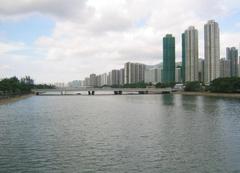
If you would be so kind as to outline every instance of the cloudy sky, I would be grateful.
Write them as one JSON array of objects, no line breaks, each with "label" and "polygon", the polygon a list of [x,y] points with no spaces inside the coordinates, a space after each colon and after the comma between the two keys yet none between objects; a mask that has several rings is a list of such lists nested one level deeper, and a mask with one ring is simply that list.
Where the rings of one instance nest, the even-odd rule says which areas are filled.
[{"label": "cloudy sky", "polygon": [[77,79],[82,79],[91,73],[103,73],[115,68],[121,68],[126,61],[140,62],[152,65],[162,61],[162,39],[165,34],[172,33],[176,38],[176,47],[177,61],[181,60],[181,34],[189,25],[194,25],[199,31],[200,57],[203,57],[203,25],[210,19],[214,19],[219,23],[221,32],[221,56],[225,57],[225,48],[228,46],[234,46],[239,48],[240,40],[240,0],[130,0],[0,0],[0,78],[9,77],[15,75],[19,77],[27,75],[31,75],[38,83],[47,82],[65,82]]}]

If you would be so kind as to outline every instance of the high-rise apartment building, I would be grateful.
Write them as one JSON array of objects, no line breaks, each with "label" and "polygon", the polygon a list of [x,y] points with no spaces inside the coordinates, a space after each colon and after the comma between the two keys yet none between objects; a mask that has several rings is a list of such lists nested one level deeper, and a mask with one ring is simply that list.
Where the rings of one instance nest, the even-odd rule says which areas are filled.
[{"label": "high-rise apartment building", "polygon": [[226,77],[230,77],[231,73],[230,66],[230,60],[223,58],[221,58],[220,61],[220,77],[222,78]]},{"label": "high-rise apartment building", "polygon": [[113,85],[119,85],[120,74],[120,70],[113,70],[109,73],[110,77],[110,83],[111,87]]},{"label": "high-rise apartment building", "polygon": [[83,86],[90,86],[90,78],[88,77],[86,77],[83,82]]},{"label": "high-rise apartment building", "polygon": [[129,80],[130,66],[130,62],[128,62],[124,64],[124,84],[129,84]]},{"label": "high-rise apartment building", "polygon": [[83,81],[79,80],[73,80],[75,81],[68,82],[68,87],[73,88],[79,88],[83,86]]},{"label": "high-rise apartment building", "polygon": [[107,85],[109,85],[110,87],[111,83],[110,77],[110,73],[111,72],[107,73]]},{"label": "high-rise apartment building", "polygon": [[145,65],[143,64],[138,63],[134,63],[128,62],[129,63],[125,63],[124,68],[124,84],[131,84],[135,83],[144,82]]},{"label": "high-rise apartment building", "polygon": [[238,50],[234,47],[228,48],[230,47],[226,48],[226,57],[228,61],[229,59],[230,63],[230,77],[237,77],[238,75]]},{"label": "high-rise apartment building", "polygon": [[198,81],[198,60],[199,56],[198,47],[198,32],[195,28],[194,26],[190,26],[184,33],[185,39],[184,38],[185,44],[183,45],[185,48],[185,81]]},{"label": "high-rise apartment building", "polygon": [[185,65],[186,61],[185,63],[186,58],[186,54],[185,39],[185,33],[182,33],[182,73],[181,71],[182,77],[182,81],[185,82]]},{"label": "high-rise apartment building", "polygon": [[105,74],[101,74],[101,86],[107,85],[107,73],[103,73]]},{"label": "high-rise apartment building", "polygon": [[96,78],[96,86],[99,87],[101,86],[101,75],[97,75]]},{"label": "high-rise apartment building", "polygon": [[125,75],[124,68],[123,68],[121,69],[120,70],[119,79],[119,83],[120,85],[124,85],[124,81]]},{"label": "high-rise apartment building", "polygon": [[204,37],[205,63],[205,83],[209,83],[220,76],[220,69],[219,65],[220,57],[220,43],[219,28],[218,23],[213,20],[209,20],[204,26]]},{"label": "high-rise apartment building", "polygon": [[174,38],[171,34],[167,34],[163,39],[163,81],[164,83],[168,83],[175,82],[175,36]]},{"label": "high-rise apartment building", "polygon": [[90,74],[90,78],[89,76],[90,80],[90,86],[93,87],[97,86],[97,83],[96,74]]},{"label": "high-rise apartment building", "polygon": [[144,82],[144,78],[145,70],[146,66],[144,64],[136,63],[135,65],[136,67],[135,68],[136,82],[136,83],[140,82]]},{"label": "high-rise apartment building", "polygon": [[182,71],[182,67],[181,66],[177,66],[175,70],[175,82],[177,83],[181,83],[182,81],[182,73],[181,75]]},{"label": "high-rise apartment building", "polygon": [[136,74],[137,76],[136,71],[136,67],[135,63],[130,63],[129,74],[129,83],[136,83]]},{"label": "high-rise apartment building", "polygon": [[204,59],[200,59],[199,57],[198,64],[198,80],[203,83],[204,81]]},{"label": "high-rise apartment building", "polygon": [[144,74],[145,78],[145,83],[151,83],[155,84],[161,82],[162,82],[161,79],[161,70],[163,69],[159,68],[154,68],[146,70],[145,71],[145,76]]}]

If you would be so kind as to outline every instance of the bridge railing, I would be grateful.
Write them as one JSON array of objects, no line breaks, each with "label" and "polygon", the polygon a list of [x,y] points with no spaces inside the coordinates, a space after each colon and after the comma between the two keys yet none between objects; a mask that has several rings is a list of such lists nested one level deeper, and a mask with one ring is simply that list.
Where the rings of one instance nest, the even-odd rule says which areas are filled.
[{"label": "bridge railing", "polygon": [[36,93],[37,92],[41,93],[46,92],[76,92],[87,91],[85,92],[92,91],[114,91],[131,92],[147,91],[151,92],[152,91],[172,91],[172,88],[59,88],[55,89],[33,89],[32,91]]}]

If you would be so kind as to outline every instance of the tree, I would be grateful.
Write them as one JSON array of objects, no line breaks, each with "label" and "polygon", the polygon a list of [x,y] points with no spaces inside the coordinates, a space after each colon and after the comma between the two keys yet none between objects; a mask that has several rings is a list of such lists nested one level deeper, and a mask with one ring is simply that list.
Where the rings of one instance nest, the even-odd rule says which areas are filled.
[{"label": "tree", "polygon": [[155,84],[156,88],[166,88],[170,87],[173,88],[174,87],[176,83],[175,82],[165,83],[159,83],[161,82],[157,83],[156,86]]},{"label": "tree", "polygon": [[158,83],[154,86],[157,88],[164,88],[168,87],[164,84],[159,82],[160,83]]},{"label": "tree", "polygon": [[9,95],[14,95],[29,94],[33,88],[38,89],[47,89],[54,88],[54,86],[50,85],[43,84],[38,85],[34,85],[33,82],[33,81],[28,75],[26,78],[22,78],[21,81],[16,77],[6,78],[0,81],[0,94]]},{"label": "tree", "polygon": [[192,91],[195,92],[203,90],[202,89],[200,82],[196,81],[192,81],[194,82],[186,82],[185,86],[184,91]]},{"label": "tree", "polygon": [[214,80],[210,83],[209,90],[212,92],[221,93],[219,92],[226,93],[239,93],[240,91],[240,78],[238,77],[229,77],[227,78],[219,78]]},{"label": "tree", "polygon": [[147,86],[147,84],[143,82],[139,82],[139,83],[128,84],[124,84],[124,86],[122,87],[127,88],[146,88]]}]

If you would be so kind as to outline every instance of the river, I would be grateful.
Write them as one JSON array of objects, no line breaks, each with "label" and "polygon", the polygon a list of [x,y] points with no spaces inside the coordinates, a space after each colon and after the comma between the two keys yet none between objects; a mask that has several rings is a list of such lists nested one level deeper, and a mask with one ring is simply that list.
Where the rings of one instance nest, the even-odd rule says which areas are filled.
[{"label": "river", "polygon": [[166,95],[123,95],[121,96],[35,96],[13,103],[0,105],[0,172],[8,173],[13,172],[89,172],[137,173],[141,172],[148,173],[208,173],[240,173],[240,99],[221,98],[198,96]]}]

